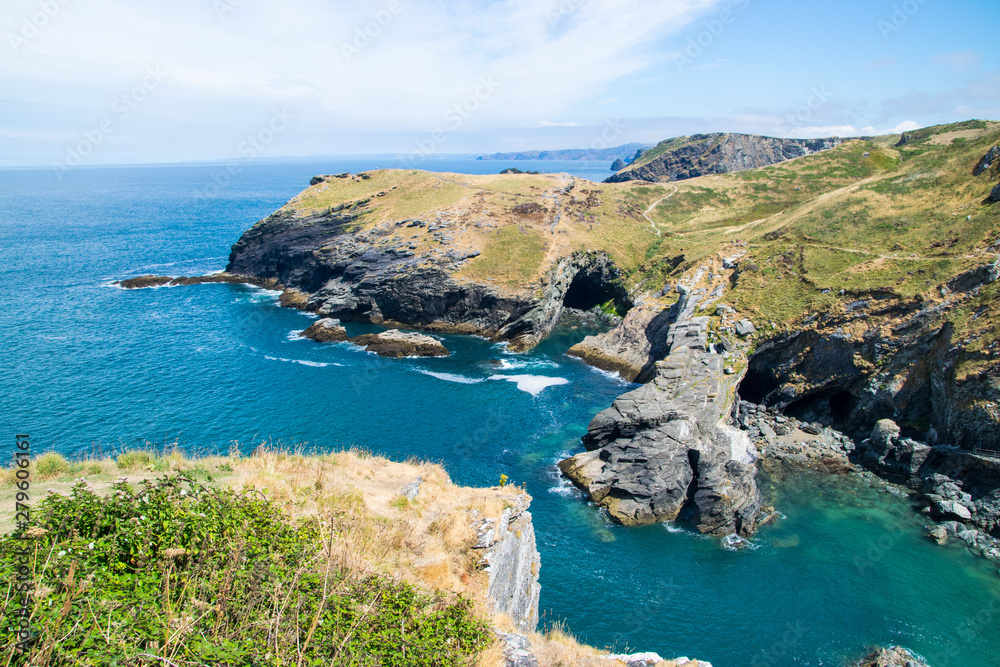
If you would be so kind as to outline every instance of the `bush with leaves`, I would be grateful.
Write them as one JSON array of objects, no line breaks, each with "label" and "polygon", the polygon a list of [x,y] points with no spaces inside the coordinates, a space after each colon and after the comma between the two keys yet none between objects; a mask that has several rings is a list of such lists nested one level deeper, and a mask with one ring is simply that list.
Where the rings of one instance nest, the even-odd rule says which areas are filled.
[{"label": "bush with leaves", "polygon": [[[0,577],[13,581],[16,549],[28,545],[34,591],[31,619],[33,633],[27,653],[14,653],[17,639],[7,618],[0,629],[0,648],[14,657],[10,665],[159,665],[307,665],[454,666],[470,664],[489,641],[487,625],[475,616],[470,602],[465,598],[425,593],[408,584],[379,576],[358,576],[338,563],[336,537],[315,518],[292,522],[281,509],[257,491],[213,490],[180,475],[144,482],[136,489],[119,479],[107,496],[99,496],[82,480],[65,496],[53,493],[35,506],[26,533],[0,537]],[[14,609],[18,601],[8,591],[4,609]]]}]

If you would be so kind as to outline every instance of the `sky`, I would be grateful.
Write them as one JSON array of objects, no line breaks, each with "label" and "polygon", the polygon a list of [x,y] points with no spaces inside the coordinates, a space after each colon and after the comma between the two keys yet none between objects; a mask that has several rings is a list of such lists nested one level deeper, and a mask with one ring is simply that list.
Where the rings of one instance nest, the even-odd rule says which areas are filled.
[{"label": "sky", "polygon": [[791,137],[850,136],[887,133],[973,118],[1000,119],[1000,4],[994,0],[844,0],[837,2],[740,0],[170,0],[3,0],[0,10],[0,166],[62,166],[390,153],[417,156],[540,149],[607,147],[633,142],[648,143],[695,132],[732,131]]}]

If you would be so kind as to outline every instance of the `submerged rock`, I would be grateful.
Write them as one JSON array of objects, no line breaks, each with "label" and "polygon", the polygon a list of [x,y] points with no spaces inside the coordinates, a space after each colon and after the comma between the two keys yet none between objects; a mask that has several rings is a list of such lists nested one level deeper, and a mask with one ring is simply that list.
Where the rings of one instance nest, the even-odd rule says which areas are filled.
[{"label": "submerged rock", "polygon": [[929,667],[926,663],[910,650],[899,646],[893,646],[888,648],[880,648],[869,654],[858,663],[856,667]]},{"label": "submerged rock", "polygon": [[395,329],[391,329],[377,334],[366,334],[348,339],[352,343],[365,347],[369,351],[374,352],[380,356],[393,358],[412,357],[436,357],[447,356],[451,354],[439,340],[427,335],[400,331]]}]

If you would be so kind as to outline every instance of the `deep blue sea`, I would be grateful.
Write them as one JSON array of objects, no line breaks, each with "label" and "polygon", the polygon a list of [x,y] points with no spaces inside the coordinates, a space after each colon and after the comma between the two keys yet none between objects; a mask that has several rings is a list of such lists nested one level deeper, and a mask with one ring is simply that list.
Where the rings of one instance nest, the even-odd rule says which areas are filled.
[{"label": "deep blue sea", "polygon": [[[648,650],[709,660],[717,667],[772,665],[844,665],[871,645],[904,644],[929,658],[933,666],[991,667],[1000,664],[1000,583],[996,566],[959,548],[940,547],[923,537],[923,519],[902,500],[846,477],[802,476],[764,487],[786,518],[760,532],[748,550],[726,551],[718,541],[668,526],[625,528],[611,524],[556,477],[554,462],[575,451],[591,417],[632,386],[563,354],[585,331],[561,331],[529,354],[510,354],[502,347],[474,337],[444,336],[451,358],[386,360],[344,345],[321,345],[295,337],[312,322],[309,315],[277,307],[276,293],[222,284],[126,291],[110,286],[113,280],[145,274],[194,275],[221,270],[239,234],[304,188],[312,175],[395,166],[383,158],[242,165],[235,175],[213,165],[81,168],[58,181],[50,169],[0,170],[0,378],[0,438],[30,432],[37,452],[50,448],[71,455],[106,453],[144,445],[205,453],[238,447],[247,452],[261,442],[320,450],[359,446],[390,457],[441,460],[457,483],[492,486],[505,473],[530,491],[542,562],[542,622],[563,621],[579,639],[603,647]],[[428,160],[427,169],[468,173],[496,173],[505,166],[571,173],[598,181],[610,172],[606,163]],[[374,328],[348,325],[351,334]]]}]

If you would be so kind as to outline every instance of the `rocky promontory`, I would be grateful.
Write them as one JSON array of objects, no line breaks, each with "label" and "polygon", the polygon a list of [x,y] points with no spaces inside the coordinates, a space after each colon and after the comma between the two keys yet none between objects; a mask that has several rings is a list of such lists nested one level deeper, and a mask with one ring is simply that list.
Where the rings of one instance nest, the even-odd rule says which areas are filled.
[{"label": "rocky promontory", "polygon": [[583,441],[587,451],[559,463],[560,470],[598,504],[606,508],[614,520],[627,525],[681,519],[705,533],[721,536],[731,534],[751,535],[760,521],[761,497],[755,481],[757,452],[745,434],[729,425],[729,415],[739,376],[726,374],[726,359],[707,342],[708,317],[694,317],[672,324],[668,336],[669,352],[665,360],[656,363],[652,381],[619,397],[610,408],[595,416]]},{"label": "rocky promontory", "polygon": [[608,184],[637,180],[653,182],[668,182],[689,179],[701,176],[736,172],[763,167],[835,147],[845,140],[838,138],[816,139],[812,140],[779,138],[735,133],[716,133],[712,134],[699,134],[668,139],[649,150],[626,168],[605,180]]}]

